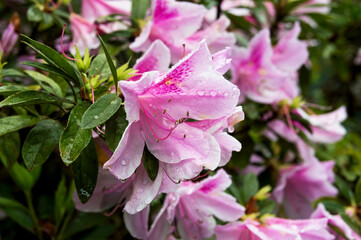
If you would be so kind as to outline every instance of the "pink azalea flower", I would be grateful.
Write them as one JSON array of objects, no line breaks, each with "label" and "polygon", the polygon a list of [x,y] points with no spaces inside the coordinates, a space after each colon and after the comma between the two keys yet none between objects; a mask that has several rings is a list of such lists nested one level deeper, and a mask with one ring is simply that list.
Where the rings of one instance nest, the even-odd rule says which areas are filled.
[{"label": "pink azalea flower", "polygon": [[343,106],[338,109],[328,113],[316,115],[317,114],[310,115],[306,113],[303,109],[297,109],[294,111],[311,124],[312,134],[301,126],[299,125],[297,126],[301,128],[310,140],[316,143],[334,143],[341,140],[346,133],[346,130],[341,124],[342,121],[346,120],[347,114],[345,106]]},{"label": "pink azalea flower", "polygon": [[[202,42],[197,49],[186,57],[165,74],[157,72],[145,72],[139,81],[121,81],[119,86],[125,99],[125,108],[129,124],[118,146],[110,160],[104,164],[104,168],[108,169],[119,179],[129,178],[140,165],[145,143],[152,154],[159,159],[159,177],[164,172],[174,180],[190,179],[198,175],[204,167],[213,170],[224,162],[224,158],[231,154],[221,154],[226,151],[235,150],[240,151],[240,143],[236,149],[235,139],[226,137],[219,131],[222,126],[228,125],[228,118],[232,118],[232,125],[235,119],[239,119],[240,111],[235,108],[239,94],[238,88],[226,80],[217,70],[212,68],[212,58],[204,42]],[[137,204],[131,204],[125,208],[130,214],[141,210],[140,207],[131,208]],[[212,127],[200,128],[200,123],[206,123]],[[201,122],[186,122],[190,118]],[[213,119],[214,123],[202,122]]]},{"label": "pink azalea flower", "polygon": [[204,239],[212,236],[216,225],[215,217],[224,221],[234,221],[241,217],[244,213],[244,207],[238,204],[235,198],[223,192],[232,184],[230,177],[225,171],[221,169],[215,175],[197,183],[185,182],[174,193],[168,194],[162,208],[156,217],[149,231],[147,229],[148,213],[150,209],[146,209],[139,213],[132,215],[125,213],[124,217],[127,228],[132,236],[143,239],[155,239],[159,240],[164,239],[172,233],[172,225],[174,226],[176,221],[176,226],[179,233],[183,239]]},{"label": "pink azalea flower", "polygon": [[327,219],[323,218],[319,219],[295,220],[284,219],[275,217],[266,217],[262,223],[248,219],[243,222],[234,222],[223,226],[219,225],[215,227],[215,232],[217,239],[238,240],[276,240],[297,240],[301,239],[324,240],[331,240],[335,238],[327,231]]},{"label": "pink azalea flower", "polygon": [[16,32],[14,24],[11,22],[10,22],[4,31],[3,31],[0,44],[0,52],[2,52],[2,57],[9,55],[9,54],[14,47],[18,39],[18,33]]},{"label": "pink azalea flower", "polygon": [[72,42],[71,42],[69,47],[72,54],[75,54],[75,45],[77,46],[81,54],[85,52],[85,48],[88,47],[88,49],[95,49],[99,47],[100,43],[96,35],[96,27],[93,23],[88,21],[77,14],[71,13],[70,18],[71,27],[72,33]]},{"label": "pink azalea flower", "polygon": [[282,205],[285,212],[290,218],[308,218],[311,214],[313,210],[312,207],[312,203],[319,198],[329,196],[335,196],[337,193],[337,189],[332,184],[334,181],[334,173],[332,170],[334,166],[334,161],[320,162],[315,158],[313,161],[285,168],[280,171],[280,176],[277,184],[273,192],[273,196],[277,203]]},{"label": "pink azalea flower", "polygon": [[[323,204],[319,204],[316,210],[312,213],[311,218],[314,219],[326,218],[328,220],[328,224],[332,226],[334,226],[340,229],[349,240],[361,240],[361,237],[350,228],[347,223],[345,223],[341,216],[337,215],[333,215],[328,212],[325,208]],[[329,227],[329,231],[334,235],[336,240],[344,240],[344,239],[341,235],[330,228]]]},{"label": "pink azalea flower", "polygon": [[[131,49],[135,51],[145,51],[148,49],[152,42],[158,39],[162,40],[169,48],[170,46],[172,52],[173,48],[176,48],[177,52],[181,52],[183,48],[181,40],[190,36],[196,32],[201,26],[203,18],[207,11],[204,6],[187,2],[181,2],[173,0],[153,0],[151,3],[151,9],[150,18],[140,34],[130,46]],[[182,56],[178,56],[179,59]]]},{"label": "pink azalea flower", "polygon": [[268,29],[265,29],[258,33],[251,41],[248,49],[242,48],[235,48],[233,53],[232,68],[232,82],[239,86],[242,93],[244,94],[240,100],[243,101],[245,96],[256,102],[271,104],[286,99],[291,100],[299,94],[299,89],[297,83],[297,71],[300,67],[307,60],[308,56],[307,48],[306,44],[297,39],[301,28],[297,22],[291,31],[281,38],[278,44],[273,49],[272,47]]}]

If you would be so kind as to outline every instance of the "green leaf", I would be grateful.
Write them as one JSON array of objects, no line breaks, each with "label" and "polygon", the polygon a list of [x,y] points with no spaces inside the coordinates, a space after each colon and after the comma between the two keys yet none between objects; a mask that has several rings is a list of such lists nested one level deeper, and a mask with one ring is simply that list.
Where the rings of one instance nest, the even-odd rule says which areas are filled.
[{"label": "green leaf", "polygon": [[267,199],[257,202],[257,205],[260,210],[259,211],[260,214],[262,215],[266,214],[270,214],[274,211],[275,203],[273,200],[269,199]]},{"label": "green leaf", "polygon": [[128,124],[128,122],[126,119],[126,115],[125,111],[123,107],[120,107],[116,113],[106,122],[105,129],[105,140],[107,145],[112,152],[114,152],[117,147],[119,143]]},{"label": "green leaf", "polygon": [[88,108],[90,104],[89,102],[81,102],[77,104],[71,112],[68,121],[67,126],[60,138],[59,145],[62,160],[67,166],[77,159],[82,151],[88,144],[91,139],[92,133],[92,129],[82,129],[80,125],[81,125],[81,120],[84,113]]},{"label": "green leaf", "polygon": [[25,35],[21,35],[24,40],[24,44],[25,43],[41,56],[47,63],[51,65],[59,68],[66,73],[72,78],[74,84],[78,86],[83,86],[83,82],[80,73],[69,63],[67,61],[64,57],[55,50],[45,45],[30,38]]},{"label": "green leaf", "polygon": [[350,187],[348,183],[340,177],[337,175],[335,175],[335,184],[338,188],[339,189],[341,194],[351,203],[352,203],[356,200],[355,199],[353,192]]},{"label": "green leaf", "polygon": [[34,79],[40,86],[48,92],[53,94],[59,97],[62,97],[62,91],[59,85],[52,79],[38,72],[32,71],[25,71],[28,75]]},{"label": "green leaf", "polygon": [[55,120],[50,119],[39,122],[34,128],[33,127],[27,136],[22,149],[22,155],[25,164],[27,168],[31,171],[35,168],[43,164],[49,157],[55,146],[57,146],[60,137],[63,130],[63,126]]},{"label": "green leaf", "polygon": [[7,96],[23,91],[28,91],[30,90],[25,87],[17,85],[6,85],[8,86],[4,86],[0,87],[0,95]]},{"label": "green leaf", "polygon": [[355,188],[355,199],[357,204],[361,203],[361,177],[360,177],[357,182]]},{"label": "green leaf", "polygon": [[33,170],[35,171],[30,172],[24,167],[16,162],[13,165],[10,169],[9,172],[10,175],[17,185],[24,190],[26,190],[30,191],[33,187],[37,181],[39,177],[41,172],[41,168],[37,168]]},{"label": "green leaf", "polygon": [[107,121],[119,108],[122,102],[121,98],[119,98],[116,94],[112,93],[101,96],[94,104],[93,104],[87,109],[82,118],[82,120],[81,125],[83,129],[91,129]]},{"label": "green leaf", "polygon": [[37,62],[33,61],[25,61],[27,62],[22,62],[21,64],[34,67],[47,72],[52,73],[64,78],[68,83],[72,81],[71,77],[66,73],[60,69],[51,65]]},{"label": "green leaf", "polygon": [[71,186],[67,190],[66,182],[66,178],[63,176],[61,180],[58,185],[57,189],[55,193],[55,205],[54,210],[55,224],[55,228],[59,230],[60,224],[61,224],[66,212],[69,208],[72,208],[73,200],[72,202],[72,197],[74,189],[74,184],[69,185]]},{"label": "green leaf", "polygon": [[132,1],[131,18],[133,20],[144,19],[146,15],[146,13],[150,5],[150,0],[134,0]]},{"label": "green leaf", "polygon": [[259,185],[257,177],[254,173],[248,173],[243,179],[242,190],[241,188],[242,194],[243,204],[246,204],[251,197],[255,195],[258,191],[259,187]]},{"label": "green leaf", "polygon": [[3,69],[0,73],[2,76],[11,77],[25,77],[25,74],[24,74],[20,71],[16,69],[9,68],[7,69]]},{"label": "green leaf", "polygon": [[143,156],[143,163],[146,170],[150,179],[154,182],[154,181],[158,175],[159,163],[158,159],[148,150],[146,146],[145,145]]},{"label": "green leaf", "polygon": [[81,153],[76,161],[72,165],[73,174],[77,192],[78,196],[80,200],[83,204],[89,200],[92,195],[96,185],[98,173],[98,161],[96,149],[94,141],[91,140],[85,149]]},{"label": "green leaf", "polygon": [[101,75],[102,77],[107,78],[111,75],[111,71],[109,66],[107,63],[106,57],[105,54],[99,54],[98,56],[94,58],[94,59],[91,63],[90,67],[88,71],[88,74],[91,76],[97,75]]},{"label": "green leaf", "polygon": [[20,137],[18,132],[11,132],[0,137],[0,159],[6,168],[7,167],[11,167],[16,161],[19,156],[20,150]]},{"label": "green leaf", "polygon": [[111,70],[114,81],[114,85],[115,85],[116,92],[118,92],[118,81],[116,69],[111,57],[107,48],[102,38],[98,35],[98,37],[100,41],[102,46],[107,59],[108,64],[110,69]]},{"label": "green leaf", "polygon": [[52,104],[56,105],[61,106],[63,102],[66,102],[73,103],[73,102],[67,99],[57,97],[45,92],[37,91],[22,91],[24,92],[19,92],[8,97],[0,103],[0,107],[8,107],[25,106],[39,104]]},{"label": "green leaf", "polygon": [[64,238],[67,239],[76,234],[83,231],[93,228],[93,227],[98,225],[103,222],[107,221],[107,217],[100,213],[86,213],[82,212],[78,214],[80,215],[76,218],[69,224],[64,233]]},{"label": "green leaf", "polygon": [[28,230],[28,231],[32,231],[34,227],[34,224],[29,212],[25,206],[15,200],[10,198],[0,197],[0,209],[5,212],[5,214],[22,227]]},{"label": "green leaf", "polygon": [[34,125],[42,119],[26,115],[16,115],[18,116],[13,116],[1,118],[0,121],[0,136],[1,136],[7,133],[19,130],[24,128],[29,127]]}]

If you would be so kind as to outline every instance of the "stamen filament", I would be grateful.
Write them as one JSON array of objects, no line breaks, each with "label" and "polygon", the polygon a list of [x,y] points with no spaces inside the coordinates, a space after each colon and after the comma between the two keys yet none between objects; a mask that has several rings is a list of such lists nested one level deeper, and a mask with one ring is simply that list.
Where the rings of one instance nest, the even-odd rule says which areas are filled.
[{"label": "stamen filament", "polygon": [[66,25],[67,24],[64,24],[62,32],[61,41],[61,49],[62,53],[67,59],[75,61],[79,61],[78,60],[70,57],[65,54],[63,47],[63,41]]}]

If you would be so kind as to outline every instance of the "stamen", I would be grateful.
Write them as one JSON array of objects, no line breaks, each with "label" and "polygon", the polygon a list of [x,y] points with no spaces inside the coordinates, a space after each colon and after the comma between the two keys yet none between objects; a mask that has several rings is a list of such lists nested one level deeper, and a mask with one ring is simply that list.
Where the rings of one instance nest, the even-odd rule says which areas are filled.
[{"label": "stamen", "polygon": [[164,167],[163,168],[163,169],[167,177],[175,184],[178,184],[183,181],[180,180],[177,182],[170,177]]},{"label": "stamen", "polygon": [[192,179],[189,180],[192,181],[193,181],[206,176],[212,171],[210,170],[208,170],[205,174],[201,175],[198,176]]},{"label": "stamen", "polygon": [[65,54],[63,47],[63,41],[66,25],[67,24],[64,24],[62,32],[61,41],[61,50],[63,55],[67,58],[71,60],[77,61],[79,60],[70,57]]},{"label": "stamen", "polygon": [[290,129],[294,132],[295,132],[294,128],[293,123],[290,116],[289,109],[287,105],[283,105],[283,108],[287,121],[288,124]]},{"label": "stamen", "polygon": [[184,134],[184,138],[186,138],[186,134]]},{"label": "stamen", "polygon": [[169,104],[171,101],[171,99],[169,99],[168,102]]},{"label": "stamen", "polygon": [[164,109],[163,112],[164,115],[166,113],[166,109]]}]

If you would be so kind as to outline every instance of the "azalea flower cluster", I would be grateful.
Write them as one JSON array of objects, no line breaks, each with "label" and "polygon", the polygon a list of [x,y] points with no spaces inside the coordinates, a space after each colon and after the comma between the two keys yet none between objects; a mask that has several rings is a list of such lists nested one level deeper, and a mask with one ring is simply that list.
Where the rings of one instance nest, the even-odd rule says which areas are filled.
[{"label": "azalea flower cluster", "polygon": [[[107,125],[100,125],[92,130],[92,138],[95,142],[99,163],[96,185],[91,197],[85,203],[74,190],[73,199],[77,210],[87,212],[103,212],[107,216],[122,214],[125,226],[131,236],[138,239],[208,239],[215,235],[217,239],[285,239],[361,239],[340,214],[333,214],[319,199],[336,197],[340,191],[335,185],[334,160],[321,161],[315,150],[323,144],[332,144],[342,140],[347,131],[341,123],[348,118],[345,105],[327,112],[324,107],[304,101],[301,93],[299,72],[302,67],[312,67],[309,57],[309,42],[299,39],[302,29],[300,21],[274,26],[279,8],[270,1],[264,1],[263,29],[248,29],[253,35],[247,36],[232,28],[230,17],[243,17],[251,26],[260,21],[250,13],[255,1],[237,0],[223,0],[218,7],[212,6],[208,9],[197,1],[151,0],[144,19],[132,19],[132,0],[81,0],[81,14],[74,13],[69,3],[70,32],[57,41],[54,47],[67,58],[76,62],[86,86],[78,92],[94,104],[100,87],[110,82],[117,85],[104,90],[104,94],[117,94],[123,101],[119,109],[125,112],[126,126],[116,148],[112,149],[105,140]],[[89,52],[97,54],[103,41],[96,36],[130,30],[135,26],[139,28],[125,46],[136,58],[125,78],[115,81],[129,66],[129,61],[107,79],[101,74],[85,75],[90,63]],[[328,1],[304,1],[288,13],[313,26],[317,24],[306,14],[311,13],[324,14],[329,11]],[[260,177],[272,173],[269,182],[241,202],[237,192],[248,191],[237,186],[236,178],[244,179],[248,176]],[[8,56],[18,40],[16,16],[1,35],[0,50],[2,57]],[[254,143],[247,164],[241,168],[236,164],[248,151],[241,146]],[[261,205],[267,201],[274,203],[272,210],[264,212]],[[256,105],[258,115],[252,118],[250,107]],[[347,217],[352,218],[355,214],[355,208],[350,208]],[[256,133],[252,132],[256,123],[263,126]],[[249,42],[241,46],[240,36]],[[59,73],[49,67],[51,73]],[[243,187],[252,183],[245,181]],[[67,55],[74,54],[74,59]]]}]

